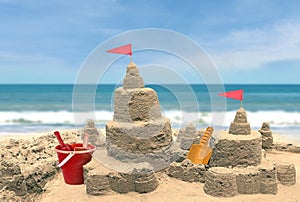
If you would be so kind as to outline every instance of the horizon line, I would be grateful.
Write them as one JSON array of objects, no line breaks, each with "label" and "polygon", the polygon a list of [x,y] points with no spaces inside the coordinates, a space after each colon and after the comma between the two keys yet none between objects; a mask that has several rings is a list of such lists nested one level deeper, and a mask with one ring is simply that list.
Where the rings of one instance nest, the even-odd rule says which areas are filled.
[{"label": "horizon line", "polygon": [[[0,85],[94,85],[94,83],[85,83],[81,84],[69,83],[0,83]],[[223,83],[224,86],[225,85],[300,85],[300,83]],[[144,84],[147,85],[188,85],[185,83],[151,83],[149,84]],[[210,83],[211,84],[201,83],[189,83],[189,85],[222,85],[223,84]],[[99,85],[121,85],[123,84],[111,83],[104,83],[100,84],[96,84]]]}]

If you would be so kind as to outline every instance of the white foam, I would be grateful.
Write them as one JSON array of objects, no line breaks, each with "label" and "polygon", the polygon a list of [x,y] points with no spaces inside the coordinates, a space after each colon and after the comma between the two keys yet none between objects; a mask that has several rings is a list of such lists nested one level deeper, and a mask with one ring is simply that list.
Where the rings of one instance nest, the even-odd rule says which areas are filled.
[{"label": "white foam", "polygon": [[[8,124],[33,123],[40,124],[38,123],[49,124],[74,124],[74,112],[62,111],[25,111],[23,112],[0,112],[0,123],[1,125]],[[107,111],[97,111],[93,114],[97,121],[105,121],[113,119],[112,118],[112,114],[114,113]],[[76,116],[86,117],[87,112],[86,114],[85,112],[78,112],[77,111]],[[84,123],[85,119],[82,123]]]},{"label": "white foam", "polygon": [[[16,132],[23,133],[36,131],[35,132],[54,130],[61,128],[66,128],[83,127],[88,118],[96,119],[96,124],[102,127],[109,121],[113,119],[113,112],[109,111],[84,112],[76,113],[76,125],[74,119],[74,113],[67,111],[35,111],[13,112],[1,112],[0,113],[0,134],[9,132],[14,133]],[[298,132],[300,129],[300,112],[270,111],[259,111],[255,112],[247,111],[248,119],[252,129],[256,130],[261,126],[263,122],[271,122],[271,128],[274,131],[279,133],[286,137],[296,139],[300,141],[300,137]],[[164,116],[170,119],[173,128],[182,128],[189,122],[194,122],[194,125],[198,127],[205,127],[209,125],[226,129],[228,128],[233,120],[236,113],[235,111],[223,112],[187,112],[176,110],[167,110],[162,112]],[[213,117],[217,117],[217,122],[212,121]],[[78,122],[78,117],[80,118]]]},{"label": "white foam", "polygon": [[[67,111],[35,111],[13,112],[8,112],[2,111],[0,114],[0,124],[30,123],[59,124],[74,124],[74,113]],[[225,116],[224,123],[220,121],[220,125],[229,126],[233,120],[236,112],[235,111],[223,112],[188,112],[176,110],[167,110],[162,112],[164,116],[170,119],[171,123],[176,124],[180,124],[192,121],[202,125],[211,124],[213,117],[220,117]],[[271,111],[259,111],[255,112],[247,111],[248,121],[251,125],[251,127],[260,127],[263,122],[270,122],[272,126],[280,127],[291,126],[300,126],[300,112]],[[92,115],[94,116],[89,118],[95,118],[99,122],[105,123],[105,122],[113,119],[113,112],[109,111],[97,111],[94,113],[86,113],[82,112],[76,113],[76,116],[87,117]]]},{"label": "white foam", "polygon": [[[273,126],[277,127],[296,126],[300,126],[300,112],[296,112],[274,111],[263,111],[251,112],[247,112],[248,121],[252,127],[260,127],[263,122],[269,122]],[[223,112],[197,112],[199,113],[192,112],[170,111],[165,111],[164,113],[166,117],[168,117],[173,123],[180,124],[183,122],[189,122],[187,121],[197,122],[201,124],[211,124],[213,116],[218,117],[224,117],[224,123],[220,122],[219,125],[229,126],[234,119],[236,111]]]}]

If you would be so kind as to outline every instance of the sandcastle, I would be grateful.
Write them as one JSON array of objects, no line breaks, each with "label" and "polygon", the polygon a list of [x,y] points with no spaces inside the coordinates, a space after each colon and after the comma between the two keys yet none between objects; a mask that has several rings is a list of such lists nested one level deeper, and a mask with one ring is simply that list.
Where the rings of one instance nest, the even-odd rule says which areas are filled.
[{"label": "sandcastle", "polygon": [[244,108],[240,108],[236,113],[234,120],[231,124],[228,131],[222,131],[221,135],[218,140],[214,145],[213,155],[208,166],[200,165],[196,165],[187,159],[182,162],[173,162],[166,171],[169,176],[185,181],[192,182],[204,182],[203,192],[216,197],[232,197],[238,194],[276,194],[278,190],[278,182],[284,185],[294,185],[296,182],[296,172],[295,167],[292,163],[280,162],[271,162],[262,157],[263,149],[262,151],[261,135],[258,131],[251,130],[250,125],[247,120],[247,115]]},{"label": "sandcastle", "polygon": [[256,166],[261,163],[262,156],[261,139],[261,135],[256,131],[250,129],[250,125],[247,120],[246,112],[244,108],[240,108],[236,113],[234,120],[230,126],[229,131],[223,131],[219,139],[218,143],[216,143],[211,160],[210,165],[218,167],[230,167],[243,166]]},{"label": "sandcastle", "polygon": [[230,125],[229,131],[223,131],[217,143],[216,143],[210,163],[211,168],[207,170],[204,187],[204,191],[208,194],[215,196],[228,197],[238,194],[256,194],[260,193],[265,194],[276,194],[278,190],[277,181],[284,185],[290,185],[295,184],[295,172],[294,165],[290,163],[279,163],[270,162],[266,159],[262,157],[263,150],[262,149],[261,135],[258,131],[251,130],[250,125],[247,120],[247,115],[245,110],[241,107],[236,113],[234,121]]},{"label": "sandcastle", "polygon": [[113,121],[108,122],[106,125],[106,142],[108,155],[116,159],[126,162],[141,162],[146,161],[151,163],[151,161],[163,161],[166,152],[170,147],[172,140],[172,133],[169,119],[166,118],[161,115],[160,107],[158,97],[156,93],[153,89],[144,87],[144,83],[139,73],[137,66],[132,62],[130,62],[127,68],[126,75],[124,79],[123,87],[120,87],[115,90],[114,99],[114,114]]},{"label": "sandcastle", "polygon": [[155,171],[168,166],[170,164],[172,140],[172,132],[169,119],[162,116],[160,109],[159,101],[156,93],[153,89],[144,87],[144,82],[138,71],[136,64],[131,61],[127,67],[126,75],[124,79],[123,86],[116,89],[114,95],[114,119],[106,124],[106,150],[110,163],[122,167],[122,171],[117,171],[110,169],[103,170],[103,168],[95,169],[88,172],[86,181],[88,194],[96,195],[106,193],[110,191],[114,191],[120,193],[126,193],[132,191],[140,193],[146,193],[155,190],[158,185]]}]

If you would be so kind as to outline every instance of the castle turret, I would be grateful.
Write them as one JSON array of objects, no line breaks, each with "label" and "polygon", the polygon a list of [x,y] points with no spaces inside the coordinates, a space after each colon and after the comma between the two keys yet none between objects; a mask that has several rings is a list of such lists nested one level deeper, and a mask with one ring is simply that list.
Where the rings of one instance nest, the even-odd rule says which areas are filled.
[{"label": "castle turret", "polygon": [[247,122],[247,115],[245,110],[242,106],[236,113],[234,120],[231,124],[229,129],[229,133],[235,135],[249,135],[251,132],[250,125],[251,124]]}]

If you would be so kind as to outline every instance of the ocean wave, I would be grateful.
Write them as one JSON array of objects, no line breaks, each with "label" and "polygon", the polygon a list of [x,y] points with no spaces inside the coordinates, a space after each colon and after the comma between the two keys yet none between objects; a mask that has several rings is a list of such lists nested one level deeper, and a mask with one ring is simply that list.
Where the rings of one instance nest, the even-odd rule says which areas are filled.
[{"label": "ocean wave", "polygon": [[[112,119],[113,115],[113,113],[109,111],[96,111],[95,113],[91,112],[77,112],[74,114],[73,112],[65,111],[25,111],[21,112],[0,112],[0,125],[17,124],[71,124],[75,124],[75,119],[77,124],[84,124],[84,123],[87,119],[92,118],[97,120],[97,122],[102,123]],[[76,117],[80,117],[81,119],[76,118]],[[82,120],[81,122],[79,121]]]},{"label": "ocean wave", "polygon": [[[209,124],[220,126],[229,127],[231,123],[234,119],[236,111],[221,112],[200,112],[196,113],[176,111],[166,111],[165,116],[169,118],[172,123],[178,124],[185,123],[191,121],[201,126],[206,125],[211,125]],[[274,111],[258,111],[254,112],[248,111],[247,114],[248,121],[252,127],[257,128],[261,126],[263,122],[269,122],[272,126],[277,127],[300,126],[300,112],[296,112]],[[217,120],[217,122],[213,120]]]},{"label": "ocean wave", "polygon": [[[90,118],[95,119],[97,124],[104,124],[108,121],[113,119],[113,112],[109,111],[99,111],[83,113],[84,112],[76,113],[65,111],[25,111],[21,112],[0,112],[0,125],[27,124],[57,124],[62,125],[75,124],[84,124],[86,120]],[[165,117],[169,118],[172,124],[178,127],[188,122],[193,122],[197,125],[203,126],[211,124],[228,127],[233,120],[236,112],[235,111],[221,112],[188,112],[176,110],[166,110],[162,112]],[[255,111],[257,112],[247,111],[248,121],[251,125],[251,127],[260,127],[263,122],[269,122],[273,126],[277,127],[296,126],[300,126],[300,112],[272,111]],[[213,122],[214,119],[220,122]]]}]

